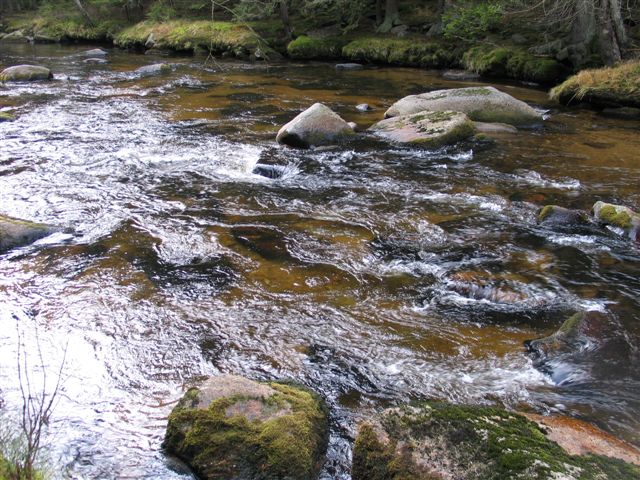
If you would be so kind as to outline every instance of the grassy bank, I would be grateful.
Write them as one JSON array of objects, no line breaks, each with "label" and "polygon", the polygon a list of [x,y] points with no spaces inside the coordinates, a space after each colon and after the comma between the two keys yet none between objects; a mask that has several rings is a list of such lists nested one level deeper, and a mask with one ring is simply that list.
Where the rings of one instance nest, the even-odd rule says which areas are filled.
[{"label": "grassy bank", "polygon": [[614,67],[584,70],[571,77],[557,87],[553,88],[550,95],[552,99],[556,100],[563,104],[571,104],[583,102],[587,102],[600,107],[625,106],[640,108],[640,60],[633,60]]}]

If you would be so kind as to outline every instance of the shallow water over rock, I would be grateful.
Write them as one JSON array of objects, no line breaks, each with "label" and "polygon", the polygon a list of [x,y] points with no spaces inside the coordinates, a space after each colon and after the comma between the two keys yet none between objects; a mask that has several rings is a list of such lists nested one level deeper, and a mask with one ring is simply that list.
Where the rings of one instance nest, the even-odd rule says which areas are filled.
[{"label": "shallow water over rock", "polygon": [[[420,70],[386,68],[340,71],[327,64],[275,65],[209,62],[202,58],[172,58],[173,72],[140,80],[133,71],[159,59],[110,51],[107,65],[86,64],[78,54],[89,47],[10,45],[0,51],[0,67],[29,62],[50,66],[56,78],[52,82],[0,86],[0,107],[14,108],[17,119],[0,124],[0,214],[58,225],[62,232],[0,256],[0,397],[10,412],[19,406],[16,355],[21,341],[37,380],[39,339],[50,388],[66,349],[63,389],[50,427],[52,462],[69,478],[183,478],[189,475],[160,452],[168,412],[189,384],[211,374],[232,373],[260,380],[287,379],[307,385],[322,395],[332,408],[331,443],[322,478],[348,478],[353,426],[367,412],[414,399],[437,398],[458,402],[499,403],[540,412],[559,412],[586,420],[639,444],[640,255],[637,245],[611,231],[559,231],[535,223],[538,209],[549,203],[587,211],[597,199],[640,209],[640,123],[605,118],[588,111],[557,111],[540,91],[502,84],[499,88],[541,109],[551,109],[544,126],[501,137],[491,144],[472,141],[434,151],[394,147],[367,137],[342,148],[295,150],[275,144],[277,129],[317,101],[365,129],[382,118],[384,110],[401,97],[434,89],[476,85],[446,80]],[[556,360],[553,377],[541,373],[527,356],[522,341],[551,335],[571,313],[587,309],[606,311],[610,322],[605,333],[614,347]],[[359,113],[354,106],[367,102],[373,110]]]}]

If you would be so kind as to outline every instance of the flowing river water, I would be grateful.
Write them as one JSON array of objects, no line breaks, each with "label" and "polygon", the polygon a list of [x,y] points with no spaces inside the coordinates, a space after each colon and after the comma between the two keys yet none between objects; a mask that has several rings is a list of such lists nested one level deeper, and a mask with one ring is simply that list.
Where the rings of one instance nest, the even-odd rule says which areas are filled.
[{"label": "flowing river water", "polygon": [[[0,86],[0,106],[16,108],[18,119],[0,124],[0,213],[61,226],[62,232],[0,256],[0,399],[9,416],[20,408],[17,358],[26,359],[33,389],[52,390],[63,359],[61,390],[47,432],[47,453],[62,478],[190,478],[187,471],[160,451],[167,415],[188,384],[224,371],[258,379],[287,379],[309,386],[325,398],[331,409],[331,439],[322,479],[348,479],[354,427],[361,418],[387,406],[427,397],[474,403],[497,402],[511,408],[560,413],[583,419],[636,444],[640,443],[640,254],[638,246],[610,231],[558,232],[536,224],[537,209],[549,203],[587,210],[599,199],[640,209],[640,123],[607,119],[587,110],[562,110],[551,104],[543,91],[505,84],[498,87],[548,113],[543,127],[500,137],[495,144],[471,142],[436,151],[399,148],[365,139],[344,147],[301,151],[276,145],[277,129],[315,101],[323,102],[364,128],[378,120],[389,105],[407,94],[474,84],[444,80],[435,73],[412,69],[371,68],[359,71],[337,71],[329,64],[246,64],[191,58],[162,58],[111,51],[107,65],[86,64],[78,54],[89,46],[1,46],[0,65],[30,62],[51,67],[55,81]],[[550,376],[535,369],[522,341],[552,334],[570,314],[597,309],[608,318],[595,348],[557,362]],[[134,69],[161,60],[177,64],[169,75],[137,79]],[[360,114],[354,106],[366,101],[374,110]],[[42,364],[48,376],[42,388]]]}]

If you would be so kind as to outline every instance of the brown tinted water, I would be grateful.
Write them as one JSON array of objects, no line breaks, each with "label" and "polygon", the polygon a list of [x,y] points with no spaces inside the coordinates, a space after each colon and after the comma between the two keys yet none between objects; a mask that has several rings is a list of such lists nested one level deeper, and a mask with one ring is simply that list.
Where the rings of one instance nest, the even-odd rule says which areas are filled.
[{"label": "brown tinted water", "polygon": [[[587,420],[629,441],[639,443],[640,260],[639,247],[605,229],[558,232],[535,224],[536,211],[547,202],[588,210],[596,200],[615,201],[640,210],[640,123],[606,119],[593,112],[560,110],[548,102],[543,91],[504,84],[498,87],[549,113],[543,127],[500,137],[494,145],[470,142],[434,152],[397,148],[364,138],[344,148],[298,151],[276,145],[274,138],[279,127],[314,102],[321,101],[364,128],[378,120],[393,101],[408,94],[473,84],[446,81],[431,71],[381,68],[336,72],[332,65],[206,63],[197,58],[161,58],[111,51],[108,65],[87,65],[76,54],[90,47],[1,46],[0,63],[5,66],[27,62],[49,65],[57,76],[51,83],[0,85],[0,105],[16,107],[18,120],[0,124],[0,213],[64,226],[65,232],[0,256],[0,395],[9,416],[20,405],[16,361],[20,341],[38,386],[38,337],[50,389],[67,346],[63,388],[49,430],[51,462],[70,478],[178,478],[188,475],[160,451],[167,414],[189,383],[224,371],[259,379],[289,379],[316,389],[331,406],[332,432],[323,478],[347,479],[352,438],[357,419],[386,406],[428,397],[458,402],[495,403],[542,413],[556,412]],[[572,312],[591,309],[606,312],[608,320],[596,342],[577,355],[557,359],[546,374],[536,370],[524,350],[522,341],[553,333]],[[140,79],[131,72],[137,67],[159,61],[178,63],[172,74]],[[358,114],[354,105],[367,102],[374,110]],[[273,177],[252,174],[258,164]]]}]

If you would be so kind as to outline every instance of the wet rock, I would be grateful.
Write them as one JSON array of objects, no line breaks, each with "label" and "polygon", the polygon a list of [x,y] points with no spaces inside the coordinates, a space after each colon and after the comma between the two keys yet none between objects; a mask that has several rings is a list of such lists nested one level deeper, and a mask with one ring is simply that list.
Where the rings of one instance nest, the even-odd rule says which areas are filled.
[{"label": "wet rock", "polygon": [[348,122],[348,125],[355,131],[358,127],[357,123],[353,122]]},{"label": "wet rock", "polygon": [[601,111],[600,114],[605,117],[626,120],[640,120],[640,108],[626,107],[621,107],[619,108],[606,108]]},{"label": "wet rock", "polygon": [[363,112],[370,111],[371,109],[372,108],[368,105],[370,104],[363,103],[356,106],[356,110]]},{"label": "wet rock", "polygon": [[278,143],[300,148],[309,148],[310,146],[329,145],[334,145],[345,141],[352,137],[354,132],[347,122],[329,108],[321,103],[316,103],[293,119],[279,130],[276,139]]},{"label": "wet rock", "polygon": [[11,121],[15,119],[13,115],[11,113],[7,112],[0,112],[0,122],[9,121]]},{"label": "wet rock", "polygon": [[369,129],[377,136],[394,142],[431,147],[438,147],[456,142],[472,136],[474,132],[473,122],[463,113],[451,111],[423,111],[418,113],[389,118],[374,125]]},{"label": "wet rock", "polygon": [[172,67],[170,65],[163,63],[154,64],[141,67],[134,71],[139,77],[145,77],[169,73],[172,71]]},{"label": "wet rock", "polygon": [[448,80],[459,81],[474,81],[479,79],[480,75],[476,72],[465,70],[447,70],[442,73],[442,77]]},{"label": "wet rock", "polygon": [[80,55],[88,57],[96,57],[107,56],[108,52],[102,49],[97,48],[99,49],[93,49],[82,52]]},{"label": "wet rock", "polygon": [[286,167],[279,165],[272,165],[256,164],[252,172],[253,174],[262,176],[268,178],[273,179],[277,179],[282,177],[285,171]]},{"label": "wet rock", "polygon": [[433,91],[428,93],[407,96],[392,105],[385,114],[385,118],[414,114],[423,111],[453,111],[466,113],[470,119],[475,121],[497,123],[504,123],[517,126],[534,124],[542,121],[542,115],[527,104],[493,87],[469,87],[467,88]]},{"label": "wet rock", "polygon": [[22,220],[0,215],[0,253],[3,253],[13,248],[29,244],[39,239],[47,236],[58,230],[54,226]]},{"label": "wet rock", "polygon": [[430,402],[386,410],[372,420],[361,425],[354,447],[352,474],[353,480],[412,479],[418,480],[443,479],[471,479],[478,480],[524,478],[562,478],[567,480],[581,478],[636,478],[640,473],[640,467],[615,459],[596,455],[573,456],[549,439],[538,425],[519,414],[492,407],[469,406]]},{"label": "wet rock", "polygon": [[605,225],[611,226],[621,230],[624,235],[635,241],[640,241],[640,215],[627,207],[598,201],[593,206],[592,211],[595,219]]},{"label": "wet rock", "polygon": [[7,68],[0,73],[0,81],[31,81],[52,79],[54,74],[47,68],[42,66],[28,65],[19,65]]},{"label": "wet rock", "polygon": [[497,134],[504,133],[513,134],[518,132],[517,128],[512,125],[510,125],[503,123],[496,123],[478,122],[474,122],[475,128],[478,133],[489,134]]},{"label": "wet rock", "polygon": [[0,40],[0,42],[13,43],[27,43],[30,39],[20,30],[19,30],[4,35]]},{"label": "wet rock", "polygon": [[587,215],[582,211],[569,209],[555,205],[546,205],[538,212],[537,222],[544,225],[563,226],[570,226],[587,225],[589,222]]},{"label": "wet rock", "polygon": [[83,59],[83,63],[90,64],[107,64],[108,62],[106,59],[102,58],[88,58],[84,60]]},{"label": "wet rock", "polygon": [[182,459],[203,479],[241,479],[245,480],[274,479],[307,480],[316,478],[326,449],[328,426],[326,409],[321,399],[310,391],[290,385],[276,382],[258,383],[239,376],[225,375],[210,378],[199,387],[190,389],[170,414],[164,444],[166,451]]},{"label": "wet rock", "polygon": [[290,261],[294,259],[289,252],[283,235],[277,230],[272,228],[253,226],[240,226],[231,228],[231,233],[235,240],[244,247],[256,253],[265,259],[275,261],[279,260],[284,261]]},{"label": "wet rock", "polygon": [[557,331],[550,336],[525,342],[525,349],[534,356],[535,364],[539,366],[552,359],[562,356],[571,355],[585,351],[595,349],[605,333],[609,322],[606,316],[602,313],[594,311],[580,312],[568,318]]},{"label": "wet rock", "polygon": [[364,68],[365,67],[361,64],[357,63],[341,63],[335,65],[335,69],[338,70],[359,70]]}]

